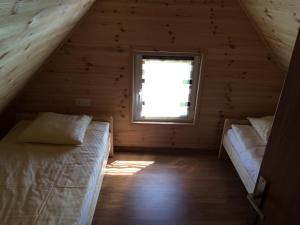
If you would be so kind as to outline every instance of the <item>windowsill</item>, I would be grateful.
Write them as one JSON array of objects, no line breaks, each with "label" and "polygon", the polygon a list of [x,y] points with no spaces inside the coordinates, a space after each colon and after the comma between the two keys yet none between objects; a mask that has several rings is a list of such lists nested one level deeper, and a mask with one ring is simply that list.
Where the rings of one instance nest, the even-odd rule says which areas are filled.
[{"label": "windowsill", "polygon": [[141,124],[158,125],[178,125],[182,126],[180,125],[187,126],[194,126],[196,125],[196,121],[191,122],[187,122],[173,121],[131,121],[131,123],[136,124]]}]

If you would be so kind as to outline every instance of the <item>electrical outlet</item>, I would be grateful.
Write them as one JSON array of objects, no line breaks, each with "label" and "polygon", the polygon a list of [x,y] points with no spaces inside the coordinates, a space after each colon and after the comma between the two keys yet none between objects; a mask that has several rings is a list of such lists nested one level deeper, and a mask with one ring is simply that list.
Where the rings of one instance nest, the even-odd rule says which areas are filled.
[{"label": "electrical outlet", "polygon": [[90,107],[91,105],[91,99],[85,98],[76,98],[75,100],[75,104],[76,106],[85,107]]}]

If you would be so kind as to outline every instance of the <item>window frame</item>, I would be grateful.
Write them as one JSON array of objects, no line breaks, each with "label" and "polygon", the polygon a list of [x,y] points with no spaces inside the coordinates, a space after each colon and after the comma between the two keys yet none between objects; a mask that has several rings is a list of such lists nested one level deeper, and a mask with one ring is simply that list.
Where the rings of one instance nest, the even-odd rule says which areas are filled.
[{"label": "window frame", "polygon": [[[190,125],[196,125],[197,121],[198,111],[198,103],[200,90],[201,76],[203,68],[203,62],[204,54],[191,52],[168,52],[146,51],[133,51],[132,53],[133,63],[133,67],[132,88],[131,109],[131,123],[138,124],[167,124]],[[170,58],[171,59],[175,57],[181,58],[188,57],[193,57],[194,59],[192,78],[193,81],[191,94],[190,99],[190,110],[187,117],[181,118],[172,118],[168,119],[164,118],[160,119],[144,119],[137,115],[140,115],[142,105],[139,101],[139,94],[138,90],[140,90],[142,82],[142,64],[138,62],[140,62],[143,56],[162,57]]]}]

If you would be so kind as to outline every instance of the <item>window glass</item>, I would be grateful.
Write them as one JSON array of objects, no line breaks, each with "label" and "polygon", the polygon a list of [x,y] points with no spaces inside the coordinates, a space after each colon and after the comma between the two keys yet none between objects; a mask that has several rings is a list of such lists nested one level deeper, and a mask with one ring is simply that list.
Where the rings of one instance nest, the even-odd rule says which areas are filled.
[{"label": "window glass", "polygon": [[133,87],[133,99],[132,104],[133,122],[154,122],[194,123],[197,107],[196,107],[199,82],[200,61],[201,57],[198,55],[169,54],[144,53],[136,53],[135,55]]},{"label": "window glass", "polygon": [[150,118],[168,118],[187,117],[189,108],[189,99],[191,91],[190,85],[192,78],[192,60],[170,60],[148,59],[143,59],[142,68],[143,73],[142,76],[143,81],[140,93],[142,104],[141,117]]}]

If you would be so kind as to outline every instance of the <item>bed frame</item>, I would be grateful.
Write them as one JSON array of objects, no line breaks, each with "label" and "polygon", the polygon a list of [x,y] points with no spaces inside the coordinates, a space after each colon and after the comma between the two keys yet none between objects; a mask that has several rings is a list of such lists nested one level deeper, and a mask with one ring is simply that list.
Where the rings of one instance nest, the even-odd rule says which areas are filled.
[{"label": "bed frame", "polygon": [[[107,166],[108,157],[113,157],[114,153],[113,142],[113,117],[108,115],[93,115],[93,120],[95,121],[108,122],[110,123],[109,130],[109,143],[107,147],[108,148],[106,152],[107,153],[104,158],[102,165],[101,172],[98,177],[97,180],[97,184],[96,188],[90,208],[89,214],[88,221],[86,221],[86,225],[91,225],[93,220],[93,218],[97,204],[103,180],[106,164]],[[17,121],[24,120],[30,120],[34,119],[37,115],[37,113],[18,113],[16,116]]]},{"label": "bed frame", "polygon": [[255,188],[256,183],[251,177],[248,172],[245,168],[242,163],[239,159],[239,157],[237,153],[226,134],[229,129],[231,129],[231,125],[233,124],[237,124],[246,125],[251,124],[246,120],[230,119],[226,119],[224,123],[224,126],[222,135],[222,139],[219,150],[218,158],[223,160],[226,156],[225,152],[227,152],[227,156],[229,157],[233,164],[243,183],[248,193],[253,193]]},{"label": "bed frame", "polygon": [[108,157],[111,153],[112,148],[111,143],[112,143],[111,140],[113,136],[110,135],[109,139],[110,139],[109,145],[107,146],[108,148],[107,153],[102,164],[102,168],[98,178],[97,179],[97,184],[95,192],[93,198],[90,208],[89,215],[87,223],[87,225],[91,225],[93,220],[93,218],[98,201],[102,184],[105,171],[105,168],[107,164],[108,158]]},{"label": "bed frame", "polygon": [[96,121],[108,122],[110,123],[109,130],[110,133],[109,138],[109,143],[107,147],[108,148],[107,153],[102,164],[101,173],[100,173],[98,178],[97,179],[97,186],[94,195],[93,200],[91,204],[89,218],[87,222],[87,225],[91,225],[93,220],[93,218],[97,204],[99,197],[102,184],[106,165],[107,165],[108,157],[113,157],[114,153],[113,142],[113,118],[112,116],[102,115],[95,115],[97,116],[93,116],[93,120]]}]

